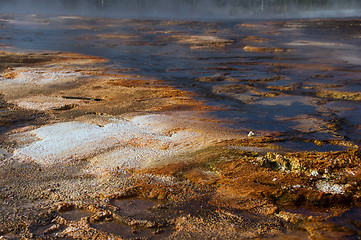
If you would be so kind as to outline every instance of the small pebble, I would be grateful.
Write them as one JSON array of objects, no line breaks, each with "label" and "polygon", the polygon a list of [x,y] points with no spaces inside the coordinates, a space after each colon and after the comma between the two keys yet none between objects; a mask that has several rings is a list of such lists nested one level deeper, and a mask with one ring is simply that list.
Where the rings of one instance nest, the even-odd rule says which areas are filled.
[{"label": "small pebble", "polygon": [[248,133],[248,137],[252,137],[256,134],[252,131],[251,131]]}]

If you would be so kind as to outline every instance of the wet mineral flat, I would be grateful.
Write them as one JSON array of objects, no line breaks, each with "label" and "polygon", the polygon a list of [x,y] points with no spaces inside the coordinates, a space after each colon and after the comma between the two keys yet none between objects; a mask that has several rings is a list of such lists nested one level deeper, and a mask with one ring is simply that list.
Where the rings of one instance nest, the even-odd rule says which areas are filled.
[{"label": "wet mineral flat", "polygon": [[359,43],[361,21],[357,19],[343,20],[237,21],[209,21],[132,20],[103,18],[26,16],[0,15],[1,27],[0,80],[0,235],[6,239],[28,238],[49,239],[126,239],[140,237],[151,239],[189,239],[296,238],[356,238],[361,233],[359,204],[361,196],[360,79],[361,49]]}]

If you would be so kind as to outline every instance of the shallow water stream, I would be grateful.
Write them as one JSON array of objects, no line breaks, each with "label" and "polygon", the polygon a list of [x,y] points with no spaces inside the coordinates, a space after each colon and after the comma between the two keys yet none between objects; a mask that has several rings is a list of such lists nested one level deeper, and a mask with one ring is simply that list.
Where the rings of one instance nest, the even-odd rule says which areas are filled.
[{"label": "shallow water stream", "polygon": [[[29,16],[25,17],[3,16],[0,43],[4,46],[30,49],[77,52],[109,58],[117,71],[159,79],[176,88],[196,93],[195,98],[206,101],[208,105],[219,108],[208,114],[208,118],[215,119],[224,127],[241,131],[253,131],[260,134],[283,134],[286,141],[293,137],[305,140],[319,140],[327,143],[347,140],[356,145],[360,144],[360,84],[361,49],[360,45],[361,23],[358,19],[350,20],[331,20],[245,21],[209,21],[130,20],[75,17],[53,17]],[[293,144],[293,150],[315,150],[311,147]]]}]

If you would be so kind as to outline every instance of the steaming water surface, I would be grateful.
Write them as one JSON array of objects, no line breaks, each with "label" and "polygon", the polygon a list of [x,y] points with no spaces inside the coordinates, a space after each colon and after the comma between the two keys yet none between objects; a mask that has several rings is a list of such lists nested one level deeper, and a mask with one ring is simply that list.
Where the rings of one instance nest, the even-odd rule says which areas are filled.
[{"label": "steaming water surface", "polygon": [[259,19],[268,18],[309,18],[342,17],[356,17],[360,16],[361,3],[357,0],[346,0],[342,1],[334,0],[317,0],[309,1],[297,0],[293,1],[271,0],[168,0],[67,0],[54,0],[50,3],[46,0],[4,0],[0,2],[0,13],[33,14],[71,15],[80,16],[105,17],[127,18],[182,19],[236,19],[255,18]]}]

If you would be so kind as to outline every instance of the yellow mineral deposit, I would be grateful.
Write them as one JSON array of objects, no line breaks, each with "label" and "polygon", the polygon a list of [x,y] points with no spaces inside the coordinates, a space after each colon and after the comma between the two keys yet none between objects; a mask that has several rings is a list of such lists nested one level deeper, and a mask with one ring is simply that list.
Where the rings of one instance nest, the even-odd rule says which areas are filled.
[{"label": "yellow mineral deposit", "polygon": [[223,48],[232,44],[234,40],[225,39],[214,36],[205,35],[197,36],[194,35],[190,36],[184,35],[180,35],[178,36],[174,36],[175,39],[178,39],[178,42],[187,45],[192,49],[216,49]]}]

